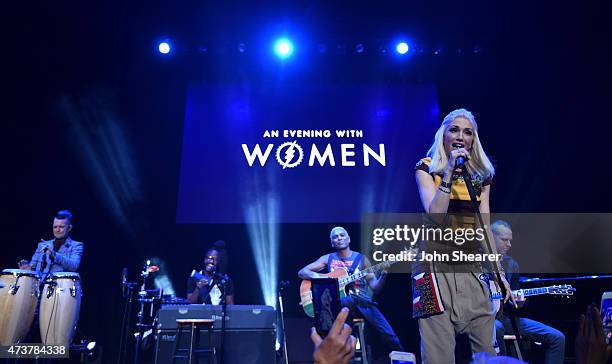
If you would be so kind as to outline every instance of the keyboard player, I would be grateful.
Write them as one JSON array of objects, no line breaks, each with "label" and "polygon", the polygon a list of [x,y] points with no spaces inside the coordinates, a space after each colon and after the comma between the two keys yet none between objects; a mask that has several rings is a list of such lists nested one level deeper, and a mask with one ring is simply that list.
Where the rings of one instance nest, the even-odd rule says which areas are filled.
[{"label": "keyboard player", "polygon": [[205,253],[204,265],[203,269],[199,271],[193,270],[188,280],[187,287],[187,300],[193,304],[209,304],[218,305],[223,304],[223,292],[225,292],[225,299],[227,304],[234,304],[233,282],[228,275],[217,273],[217,269],[219,257],[219,252],[215,248],[211,248]]}]

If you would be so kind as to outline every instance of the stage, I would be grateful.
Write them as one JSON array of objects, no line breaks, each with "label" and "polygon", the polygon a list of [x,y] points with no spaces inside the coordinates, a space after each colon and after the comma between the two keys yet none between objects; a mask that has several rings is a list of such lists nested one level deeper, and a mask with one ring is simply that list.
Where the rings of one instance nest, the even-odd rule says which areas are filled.
[{"label": "stage", "polygon": [[[571,285],[571,294],[542,294],[529,298],[519,314],[554,328],[564,335],[564,362],[576,363],[575,341],[582,316],[592,302],[607,318],[601,295],[612,289],[609,149],[612,121],[604,108],[611,103],[608,22],[609,4],[602,2],[552,7],[546,4],[438,3],[330,3],[296,2],[279,4],[174,2],[149,4],[108,2],[96,4],[73,2],[10,5],[6,52],[8,88],[4,111],[3,235],[0,268],[6,271],[0,289],[0,338],[12,329],[3,345],[29,339],[38,344],[56,334],[71,352],[69,362],[130,363],[170,363],[178,331],[171,325],[159,326],[159,312],[178,310],[167,320],[186,319],[213,320],[211,331],[201,326],[200,347],[210,340],[225,363],[304,363],[314,360],[310,328],[316,323],[305,311],[299,284],[339,266],[351,270],[352,252],[362,252],[372,266],[418,248],[424,239],[411,237],[407,230],[429,227],[422,214],[475,213],[468,225],[473,228],[484,215],[487,224],[478,240],[495,246],[478,250],[460,241],[459,264],[469,255],[497,266],[496,238],[509,244],[497,261],[511,255],[520,265],[521,289]],[[412,268],[413,259],[363,276],[368,292],[404,350],[422,361],[418,315],[428,316],[432,296],[449,307],[446,294]],[[367,339],[374,362],[389,362],[389,340],[369,331]],[[528,344],[524,360],[543,363],[547,345]],[[455,349],[457,362],[470,362],[470,342],[462,333]],[[507,221],[506,231],[489,229],[496,220]],[[62,323],[52,323],[61,300]],[[343,227],[346,234],[334,242],[335,227]],[[187,328],[178,349],[185,349],[190,337]],[[478,281],[481,271],[466,269]],[[179,312],[200,312],[188,318]]]}]

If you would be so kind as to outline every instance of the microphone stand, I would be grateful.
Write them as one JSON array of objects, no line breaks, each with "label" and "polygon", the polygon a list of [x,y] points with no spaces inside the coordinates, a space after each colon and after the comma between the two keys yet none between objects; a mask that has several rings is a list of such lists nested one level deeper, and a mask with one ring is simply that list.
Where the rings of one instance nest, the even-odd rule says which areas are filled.
[{"label": "microphone stand", "polygon": [[224,341],[226,325],[227,299],[226,301],[226,287],[228,278],[227,275],[223,275],[221,282],[222,294],[222,320],[221,324],[220,343],[220,359],[219,363],[222,364],[224,363]]},{"label": "microphone stand", "polygon": [[[477,216],[480,226],[484,228],[485,226],[483,219],[478,207],[479,205],[477,199],[476,193],[472,184],[472,179],[466,164],[462,164],[459,168],[461,169],[463,178],[465,183]],[[507,292],[506,288],[503,284],[501,274],[496,264],[491,264],[494,274],[494,276],[500,289],[502,296],[505,298]],[[510,318],[517,341],[519,342],[522,338],[520,334],[516,320],[516,315],[511,310],[510,314]],[[486,245],[488,252],[492,252],[492,246],[488,236],[488,234],[484,234]],[[517,353],[520,359],[521,357],[520,348]],[[503,308],[503,299],[501,305]]]},{"label": "microphone stand", "polygon": [[121,332],[119,350],[119,354],[118,358],[117,363],[121,364],[125,362],[127,358],[127,346],[129,334],[129,329],[131,317],[133,298],[133,293],[137,283],[124,281],[122,283],[123,298],[125,299],[124,313],[121,328]]},{"label": "microphone stand", "polygon": [[282,334],[283,346],[284,360],[285,364],[289,364],[288,357],[287,344],[285,327],[284,318],[284,310],[282,293],[287,286],[289,285],[289,281],[281,281],[279,285],[278,296],[279,305],[280,313],[280,319]]}]

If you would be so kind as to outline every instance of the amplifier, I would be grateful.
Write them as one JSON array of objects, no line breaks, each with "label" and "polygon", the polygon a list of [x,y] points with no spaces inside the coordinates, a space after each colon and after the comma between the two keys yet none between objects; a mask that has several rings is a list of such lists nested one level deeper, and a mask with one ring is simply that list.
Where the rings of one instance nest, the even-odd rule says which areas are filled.
[{"label": "amplifier", "polygon": [[[275,349],[276,335],[275,330],[269,329],[234,329],[225,331],[224,342],[224,351],[223,360],[225,364],[272,364],[276,363],[276,353]],[[158,332],[155,360],[155,364],[163,364],[172,363],[173,347],[176,336],[176,330],[163,330]],[[221,331],[213,331],[212,343],[216,350],[217,359],[216,364],[220,364],[220,347]],[[188,349],[190,344],[189,341],[189,331],[183,330],[181,340],[178,345],[179,349]],[[205,348],[208,344],[208,330],[202,330],[200,334],[200,339],[199,348]],[[194,363],[209,363],[207,356],[202,356],[198,360],[194,360]],[[177,360],[177,363],[186,362]]]},{"label": "amplifier", "polygon": [[[276,337],[275,325],[276,319],[276,313],[273,307],[257,305],[227,305],[225,334],[223,339],[224,343],[224,363],[257,364],[270,364],[276,362],[276,353],[275,349]],[[221,306],[205,305],[193,304],[195,305],[163,305],[158,312],[157,321],[157,340],[155,360],[156,364],[172,363],[172,351],[176,336],[176,319],[214,319],[212,338],[212,343],[217,352],[217,363],[220,356],[221,330],[222,315]],[[182,349],[189,349],[189,330],[183,330],[182,338],[177,346]],[[200,333],[200,339],[199,348],[205,348],[209,341],[208,330],[202,329]],[[206,363],[207,357],[202,357],[199,362]]]},{"label": "amplifier", "polygon": [[[261,305],[227,305],[225,330],[238,329],[275,329],[276,317],[276,312],[273,307]],[[215,319],[213,327],[215,331],[220,330],[222,317],[222,306],[210,305],[192,304],[194,305],[162,305],[158,312],[157,326],[158,330],[174,330],[177,328],[176,319]]]}]

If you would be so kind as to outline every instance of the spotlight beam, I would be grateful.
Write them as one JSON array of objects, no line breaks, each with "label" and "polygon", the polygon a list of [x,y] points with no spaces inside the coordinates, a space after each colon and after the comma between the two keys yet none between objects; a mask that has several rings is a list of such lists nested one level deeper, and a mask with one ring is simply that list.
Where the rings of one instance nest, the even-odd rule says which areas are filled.
[{"label": "spotlight beam", "polygon": [[272,192],[262,195],[257,192],[255,201],[249,204],[244,212],[248,221],[256,221],[256,223],[251,223],[247,224],[247,229],[251,246],[255,261],[265,304],[276,308],[278,249],[279,251],[278,232],[278,202]]}]

